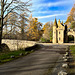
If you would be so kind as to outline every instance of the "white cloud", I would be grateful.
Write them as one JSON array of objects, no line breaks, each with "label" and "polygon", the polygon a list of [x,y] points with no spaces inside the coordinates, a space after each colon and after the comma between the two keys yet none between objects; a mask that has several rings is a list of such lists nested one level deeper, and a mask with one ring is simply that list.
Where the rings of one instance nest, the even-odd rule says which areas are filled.
[{"label": "white cloud", "polygon": [[60,16],[65,15],[67,14],[54,14],[52,15],[42,16],[36,17],[39,19],[48,18],[56,16]]},{"label": "white cloud", "polygon": [[72,1],[70,0],[66,0],[68,1],[65,0],[63,1],[54,2],[44,3],[39,3],[37,6],[34,4],[33,8],[34,7],[36,6],[36,8],[41,7],[49,7],[56,6],[60,6],[72,3]]},{"label": "white cloud", "polygon": [[68,14],[68,12],[66,11],[57,11],[47,10],[43,11],[39,10],[41,11],[36,12],[38,11],[31,12],[34,14],[35,13],[41,14],[45,14],[56,13],[64,13]]},{"label": "white cloud", "polygon": [[[44,2],[44,0],[32,0],[33,2],[32,8],[33,12],[32,10],[33,17],[37,17],[41,23],[41,20],[43,22],[44,20],[44,23],[48,21],[48,18],[53,17],[51,19],[53,20],[54,17],[56,16],[61,19],[64,21],[66,21],[62,19],[66,19],[64,18],[67,17],[67,13],[68,14],[70,10],[68,9],[65,10],[66,5],[68,5],[69,6],[70,4],[70,8],[73,3],[73,0],[62,0],[55,2],[56,1],[51,2],[50,0],[48,2],[45,0],[47,2]],[[62,10],[58,9],[56,10],[55,8],[55,11],[49,8],[49,7],[53,7],[56,6],[54,7],[58,6],[56,7],[64,6],[64,9]],[[63,18],[61,17],[64,16]],[[52,14],[54,15],[51,15]],[[50,20],[50,19],[49,19],[49,20]]]},{"label": "white cloud", "polygon": [[58,11],[50,11],[46,10],[48,11],[43,11],[33,12],[36,13],[40,13],[45,14],[55,12],[60,12]]},{"label": "white cloud", "polygon": [[62,5],[67,3],[67,4],[71,2],[68,1],[59,1],[61,2],[49,3],[48,3],[44,5],[50,7],[51,6],[55,6]]}]

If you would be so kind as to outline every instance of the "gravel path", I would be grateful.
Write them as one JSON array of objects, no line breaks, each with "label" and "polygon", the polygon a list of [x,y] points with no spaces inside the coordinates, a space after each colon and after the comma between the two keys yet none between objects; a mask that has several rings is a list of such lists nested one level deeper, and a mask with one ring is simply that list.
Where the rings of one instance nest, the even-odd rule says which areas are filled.
[{"label": "gravel path", "polygon": [[51,75],[51,72],[56,64],[56,63],[58,60],[60,56],[63,51],[64,49],[65,51],[66,46],[62,46],[61,44],[61,46],[57,45],[58,46],[54,45],[56,46],[52,45],[54,46],[49,45],[51,46],[47,45],[46,46],[42,46],[42,48],[38,50],[33,53],[30,54],[26,56],[13,61],[9,63],[6,63],[2,65],[0,65],[0,75],[49,75],[47,74]]}]

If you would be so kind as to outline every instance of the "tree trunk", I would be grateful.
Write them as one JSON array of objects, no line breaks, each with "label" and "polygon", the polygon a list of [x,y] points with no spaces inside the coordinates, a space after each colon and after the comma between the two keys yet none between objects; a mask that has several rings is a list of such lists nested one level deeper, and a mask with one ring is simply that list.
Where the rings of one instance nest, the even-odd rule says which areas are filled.
[{"label": "tree trunk", "polygon": [[24,40],[24,28],[22,28],[21,31],[21,40]]},{"label": "tree trunk", "polygon": [[0,25],[0,46],[2,42],[2,37],[3,25],[3,17],[2,17]]},{"label": "tree trunk", "polygon": [[2,42],[2,28],[0,24],[0,46]]},{"label": "tree trunk", "polygon": [[4,8],[4,0],[1,0],[1,14],[0,25],[0,46],[2,42],[2,36],[3,26],[3,22],[4,10],[3,12]]},{"label": "tree trunk", "polygon": [[0,19],[0,46],[2,42],[2,35],[3,25],[2,27],[3,23],[3,21],[4,20]]},{"label": "tree trunk", "polygon": [[0,46],[1,44],[1,17],[0,19]]},{"label": "tree trunk", "polygon": [[7,24],[6,26],[6,36],[7,34]]}]

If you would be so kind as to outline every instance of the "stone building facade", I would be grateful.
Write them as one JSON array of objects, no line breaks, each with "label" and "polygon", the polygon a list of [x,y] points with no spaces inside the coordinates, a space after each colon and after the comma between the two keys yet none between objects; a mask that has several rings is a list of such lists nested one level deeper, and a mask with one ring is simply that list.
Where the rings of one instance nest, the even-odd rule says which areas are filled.
[{"label": "stone building facade", "polygon": [[62,24],[59,19],[58,24],[56,19],[55,19],[53,27],[53,42],[54,44],[57,43],[61,44],[67,42],[67,25],[63,25],[63,21]]}]

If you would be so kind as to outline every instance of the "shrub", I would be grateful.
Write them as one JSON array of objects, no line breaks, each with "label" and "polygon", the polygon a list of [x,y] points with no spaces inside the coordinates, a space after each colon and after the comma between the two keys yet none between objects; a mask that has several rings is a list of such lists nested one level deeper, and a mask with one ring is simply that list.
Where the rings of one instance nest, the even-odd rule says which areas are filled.
[{"label": "shrub", "polygon": [[51,41],[44,38],[41,38],[41,42],[45,43],[49,43]]}]

